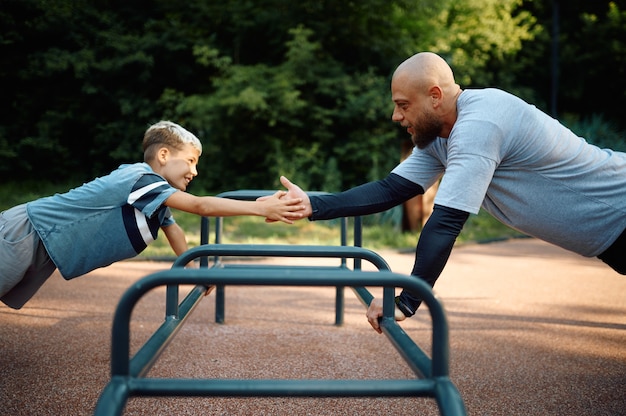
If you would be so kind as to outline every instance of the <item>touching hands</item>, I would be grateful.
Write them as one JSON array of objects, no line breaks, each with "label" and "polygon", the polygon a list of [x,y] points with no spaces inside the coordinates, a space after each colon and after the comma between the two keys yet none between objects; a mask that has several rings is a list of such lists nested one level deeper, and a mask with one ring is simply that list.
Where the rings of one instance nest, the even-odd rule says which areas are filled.
[{"label": "touching hands", "polygon": [[[375,331],[379,333],[379,334],[383,332],[379,324],[379,318],[383,316],[383,304],[382,299],[374,298],[371,302],[366,314],[368,321]],[[403,321],[406,317],[403,312],[400,311],[396,305],[394,312],[394,319],[397,321]]]},{"label": "touching hands", "polygon": [[309,197],[300,187],[290,181],[285,176],[281,176],[280,180],[282,184],[288,191],[280,191],[272,196],[267,196],[258,198],[257,201],[264,201],[277,196],[283,200],[297,200],[296,204],[301,204],[300,209],[291,211],[291,215],[285,217],[290,221],[285,221],[282,219],[272,218],[267,216],[265,222],[274,222],[278,220],[292,224],[294,219],[295,220],[306,218],[312,215],[312,209]]},{"label": "touching hands", "polygon": [[258,198],[257,201],[261,205],[262,215],[266,217],[266,222],[281,221],[292,225],[294,220],[301,219],[303,216],[302,211],[306,208],[302,203],[302,198],[296,197],[297,198],[290,197],[286,191],[277,191],[274,195]]}]

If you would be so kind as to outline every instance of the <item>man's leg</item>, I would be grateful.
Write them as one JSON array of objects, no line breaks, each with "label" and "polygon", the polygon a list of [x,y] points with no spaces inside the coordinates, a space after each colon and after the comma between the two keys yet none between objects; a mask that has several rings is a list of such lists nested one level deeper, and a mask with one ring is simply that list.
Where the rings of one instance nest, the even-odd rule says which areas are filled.
[{"label": "man's leg", "polygon": [[597,257],[600,259],[616,271],[622,275],[626,275],[626,230],[624,230],[614,243],[605,251]]}]

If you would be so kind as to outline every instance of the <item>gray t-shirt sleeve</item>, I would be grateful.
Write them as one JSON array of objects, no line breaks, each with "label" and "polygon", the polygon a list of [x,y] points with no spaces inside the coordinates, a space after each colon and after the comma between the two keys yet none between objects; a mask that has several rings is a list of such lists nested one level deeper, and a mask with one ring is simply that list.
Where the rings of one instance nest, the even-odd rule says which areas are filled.
[{"label": "gray t-shirt sleeve", "polygon": [[[392,172],[406,179],[419,184],[425,189],[429,188],[443,175],[435,200],[436,204],[475,214],[478,213],[496,168],[499,149],[492,143],[497,143],[497,128],[492,132],[485,132],[480,135],[459,133],[457,139],[448,143],[447,139],[439,138],[424,150],[414,149],[411,155],[395,168]],[[467,145],[466,141],[472,140],[491,143],[485,146]],[[468,125],[466,129],[471,130],[473,126]],[[488,149],[487,152],[479,150],[482,148]],[[459,129],[456,130],[463,130],[463,125]]]}]

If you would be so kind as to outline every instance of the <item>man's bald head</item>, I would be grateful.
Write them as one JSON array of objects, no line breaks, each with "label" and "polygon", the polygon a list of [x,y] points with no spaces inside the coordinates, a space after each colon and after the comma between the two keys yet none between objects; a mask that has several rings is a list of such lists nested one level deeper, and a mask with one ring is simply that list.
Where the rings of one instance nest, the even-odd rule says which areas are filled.
[{"label": "man's bald head", "polygon": [[453,94],[458,87],[455,82],[453,73],[450,67],[445,60],[435,53],[427,52],[422,52],[412,56],[399,65],[393,75],[393,80],[401,81],[412,88],[416,88],[419,93],[426,92],[433,86],[439,86],[446,94]]},{"label": "man's bald head", "polygon": [[456,120],[456,102],[462,91],[459,85],[455,83],[453,72],[444,59],[432,52],[423,52],[412,56],[398,66],[393,76],[391,84],[392,99],[395,104],[392,120],[399,123],[407,129],[417,147],[424,148],[438,137],[447,138]]}]

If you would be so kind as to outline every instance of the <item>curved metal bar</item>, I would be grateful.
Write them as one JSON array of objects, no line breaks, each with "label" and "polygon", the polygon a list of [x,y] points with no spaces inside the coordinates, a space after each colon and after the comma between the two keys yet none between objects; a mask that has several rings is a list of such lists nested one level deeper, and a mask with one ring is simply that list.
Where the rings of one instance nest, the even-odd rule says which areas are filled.
[{"label": "curved metal bar", "polygon": [[306,245],[266,245],[244,244],[210,244],[195,247],[187,251],[177,258],[173,267],[180,267],[199,257],[208,256],[245,256],[268,257],[296,257],[319,258],[356,258],[368,261],[380,270],[390,270],[388,263],[378,254],[370,250],[361,247],[347,246],[328,246]]},{"label": "curved metal bar", "polygon": [[[227,191],[217,194],[216,197],[227,198],[241,200],[253,201],[260,197],[273,195],[277,191],[273,190],[247,189],[241,190]],[[320,191],[310,191],[306,193],[309,195],[325,195],[329,194],[328,192]]]},{"label": "curved metal bar", "polygon": [[[144,293],[156,287],[171,284],[205,285],[209,286],[222,284],[237,285],[260,285],[269,286],[280,285],[303,286],[380,286],[405,288],[420,296],[428,307],[433,323],[432,372],[424,372],[433,377],[448,376],[448,363],[449,351],[447,322],[443,308],[428,285],[420,279],[386,271],[373,272],[332,270],[288,269],[279,270],[247,269],[223,269],[219,268],[201,269],[187,269],[177,268],[152,274],[134,283],[123,295],[116,310],[113,323],[112,362],[112,375],[128,375],[130,316],[135,304]],[[395,322],[392,317],[383,317],[382,324],[388,326]]]}]

